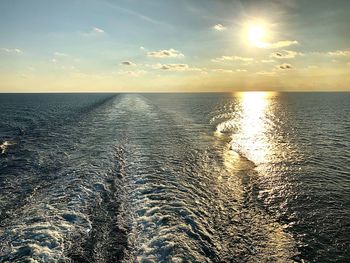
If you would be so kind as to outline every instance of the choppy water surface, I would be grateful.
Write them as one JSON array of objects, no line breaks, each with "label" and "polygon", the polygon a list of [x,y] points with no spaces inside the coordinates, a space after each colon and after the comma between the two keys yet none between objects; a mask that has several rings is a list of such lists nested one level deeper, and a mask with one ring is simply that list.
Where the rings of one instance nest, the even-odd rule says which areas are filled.
[{"label": "choppy water surface", "polygon": [[0,95],[0,262],[221,262],[350,262],[350,93],[237,93],[232,94],[104,94]]}]

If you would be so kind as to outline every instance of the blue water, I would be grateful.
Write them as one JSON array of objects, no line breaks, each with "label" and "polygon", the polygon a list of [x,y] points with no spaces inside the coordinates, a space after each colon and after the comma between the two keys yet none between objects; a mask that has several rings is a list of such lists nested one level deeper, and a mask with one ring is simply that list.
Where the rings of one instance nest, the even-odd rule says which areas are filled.
[{"label": "blue water", "polygon": [[350,93],[247,93],[170,94],[0,94],[0,262],[162,262],[350,262]]}]

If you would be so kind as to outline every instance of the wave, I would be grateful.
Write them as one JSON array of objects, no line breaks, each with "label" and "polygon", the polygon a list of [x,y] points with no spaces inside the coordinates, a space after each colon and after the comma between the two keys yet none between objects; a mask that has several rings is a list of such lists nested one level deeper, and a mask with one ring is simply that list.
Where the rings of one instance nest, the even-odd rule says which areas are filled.
[{"label": "wave", "polygon": [[[226,142],[213,137],[203,139],[191,126],[190,119],[182,120],[180,115],[162,109],[141,95],[124,94],[84,115],[76,122],[68,122],[57,129],[48,132],[41,142],[29,142],[21,145],[22,154],[26,151],[36,158],[27,166],[32,168],[34,161],[38,163],[35,170],[22,170],[21,184],[13,180],[6,191],[10,195],[28,183],[31,187],[25,195],[25,201],[20,205],[15,205],[16,200],[7,202],[7,206],[13,205],[12,214],[4,217],[0,241],[5,244],[0,256],[1,260],[10,260],[20,262],[26,260],[48,261],[107,262],[116,261],[131,262],[158,261],[230,262],[252,262],[256,259],[266,261],[278,257],[288,262],[294,252],[292,239],[282,231],[282,227],[261,209],[257,200],[257,188],[256,175],[253,165],[243,158],[236,159],[227,149]],[[5,172],[10,174],[12,167]]]}]

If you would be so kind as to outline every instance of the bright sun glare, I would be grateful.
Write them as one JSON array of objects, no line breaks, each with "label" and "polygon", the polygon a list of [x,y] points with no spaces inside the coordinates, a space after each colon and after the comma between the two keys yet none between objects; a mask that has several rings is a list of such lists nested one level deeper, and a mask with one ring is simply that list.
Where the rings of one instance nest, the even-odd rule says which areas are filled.
[{"label": "bright sun glare", "polygon": [[256,26],[251,26],[248,31],[248,35],[249,39],[252,43],[256,43],[261,41],[265,34],[265,30],[260,26],[258,26],[254,25]]},{"label": "bright sun glare", "polygon": [[261,25],[256,24],[254,25],[250,25],[247,29],[247,34],[250,45],[251,44],[258,47],[263,47],[267,44],[264,41],[265,36],[266,38],[267,33],[266,29]]}]

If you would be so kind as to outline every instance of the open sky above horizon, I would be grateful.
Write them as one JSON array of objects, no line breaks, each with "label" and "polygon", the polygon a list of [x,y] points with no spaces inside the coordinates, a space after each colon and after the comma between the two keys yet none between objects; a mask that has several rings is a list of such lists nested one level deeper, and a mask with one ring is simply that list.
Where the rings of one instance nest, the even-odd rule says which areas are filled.
[{"label": "open sky above horizon", "polygon": [[161,92],[240,91],[248,90],[307,91],[350,91],[350,0],[269,0],[265,1],[251,0],[147,0],[64,0],[56,1],[34,0],[0,0],[0,92]]}]

